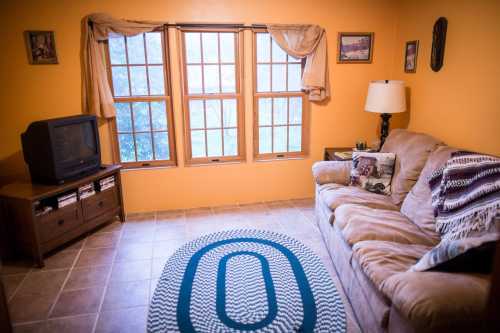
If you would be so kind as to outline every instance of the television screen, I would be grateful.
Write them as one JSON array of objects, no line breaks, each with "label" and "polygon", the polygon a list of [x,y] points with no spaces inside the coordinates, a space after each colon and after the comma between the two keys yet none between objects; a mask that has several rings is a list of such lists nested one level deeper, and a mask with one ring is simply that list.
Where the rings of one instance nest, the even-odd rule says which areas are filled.
[{"label": "television screen", "polygon": [[84,160],[96,154],[97,152],[97,146],[93,126],[90,121],[79,123],[56,126],[53,131],[54,139],[54,144],[56,159],[61,163]]}]

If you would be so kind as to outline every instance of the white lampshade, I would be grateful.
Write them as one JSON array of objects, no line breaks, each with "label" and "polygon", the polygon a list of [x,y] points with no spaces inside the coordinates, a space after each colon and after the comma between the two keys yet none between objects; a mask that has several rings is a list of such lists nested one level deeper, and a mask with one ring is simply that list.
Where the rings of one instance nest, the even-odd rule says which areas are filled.
[{"label": "white lampshade", "polygon": [[368,89],[368,92],[365,105],[365,111],[379,113],[398,113],[406,111],[405,85],[403,81],[389,80],[378,80],[370,82]]}]

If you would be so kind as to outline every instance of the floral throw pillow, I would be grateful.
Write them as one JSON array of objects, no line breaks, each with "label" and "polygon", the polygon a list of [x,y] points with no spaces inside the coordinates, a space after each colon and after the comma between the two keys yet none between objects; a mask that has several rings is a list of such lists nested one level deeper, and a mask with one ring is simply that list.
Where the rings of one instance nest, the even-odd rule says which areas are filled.
[{"label": "floral throw pillow", "polygon": [[350,185],[353,186],[358,186],[368,191],[380,194],[387,195],[391,195],[391,182],[394,169],[395,159],[395,153],[380,153],[358,152],[353,152],[353,166],[351,170]]}]

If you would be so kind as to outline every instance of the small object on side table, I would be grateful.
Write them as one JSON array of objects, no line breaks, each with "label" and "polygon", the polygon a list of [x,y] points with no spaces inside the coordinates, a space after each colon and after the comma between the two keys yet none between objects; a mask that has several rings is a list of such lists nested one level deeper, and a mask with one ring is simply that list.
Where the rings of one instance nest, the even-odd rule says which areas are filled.
[{"label": "small object on side table", "polygon": [[[353,148],[351,147],[328,147],[330,148],[325,148],[324,155],[324,160],[327,161],[342,161],[351,160],[352,158],[352,154]],[[338,154],[338,155],[335,153],[348,153],[351,152],[350,157],[344,158],[343,155],[345,154]]]}]

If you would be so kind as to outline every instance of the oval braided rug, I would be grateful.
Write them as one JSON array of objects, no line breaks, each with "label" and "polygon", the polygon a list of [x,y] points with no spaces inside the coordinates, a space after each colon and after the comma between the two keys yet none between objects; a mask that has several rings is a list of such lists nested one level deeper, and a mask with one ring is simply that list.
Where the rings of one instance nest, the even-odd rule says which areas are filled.
[{"label": "oval braided rug", "polygon": [[347,327],[343,303],[327,270],[315,253],[294,239],[278,233],[258,230],[232,230],[207,235],[192,241],[181,247],[167,262],[152,298],[148,319],[148,332],[345,332]]}]

